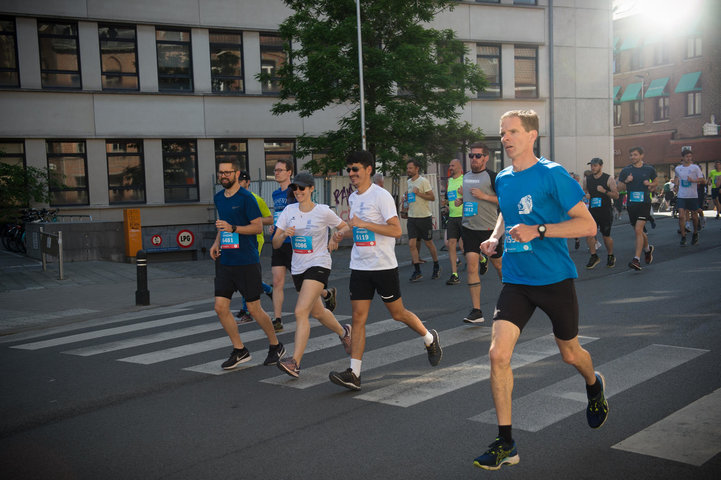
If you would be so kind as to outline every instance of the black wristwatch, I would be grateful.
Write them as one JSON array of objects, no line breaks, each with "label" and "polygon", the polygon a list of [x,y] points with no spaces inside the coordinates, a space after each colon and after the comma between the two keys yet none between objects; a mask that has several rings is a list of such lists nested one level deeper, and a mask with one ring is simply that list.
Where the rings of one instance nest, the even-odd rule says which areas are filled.
[{"label": "black wristwatch", "polygon": [[546,226],[543,224],[542,224],[537,227],[537,229],[541,240],[544,239],[546,231]]},{"label": "black wristwatch", "polygon": [[236,227],[235,225],[231,224],[230,223],[231,228],[231,232],[229,233],[235,233]]}]

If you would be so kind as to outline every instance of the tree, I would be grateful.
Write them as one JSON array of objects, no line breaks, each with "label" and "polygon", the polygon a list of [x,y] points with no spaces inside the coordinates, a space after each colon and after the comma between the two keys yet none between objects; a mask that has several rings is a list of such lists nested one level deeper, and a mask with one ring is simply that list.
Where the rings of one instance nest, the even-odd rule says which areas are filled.
[{"label": "tree", "polygon": [[54,182],[49,178],[48,171],[34,167],[0,162],[0,220],[7,221],[16,217],[20,208],[29,207],[32,202],[41,202],[46,203],[50,200],[49,195],[48,184]]},{"label": "tree", "polygon": [[[384,173],[398,173],[404,170],[404,159],[421,155],[428,161],[447,161],[454,157],[461,144],[481,139],[483,132],[460,120],[461,109],[468,99],[468,92],[480,92],[487,84],[479,67],[463,58],[467,48],[455,36],[452,30],[441,31],[425,27],[442,10],[454,7],[454,0],[361,0],[362,38],[367,150],[373,154]],[[360,98],[355,0],[283,0],[295,12],[279,26],[288,60],[274,73],[281,85],[280,98],[271,111],[276,115],[295,111],[302,117],[309,117],[315,112],[337,105],[348,107],[348,112],[339,121],[338,129],[317,136],[303,135],[298,138],[297,155],[302,156],[318,153],[326,154],[306,164],[311,171],[325,173],[342,169],[347,152],[361,149]],[[269,72],[258,76],[264,82],[271,78]]]}]

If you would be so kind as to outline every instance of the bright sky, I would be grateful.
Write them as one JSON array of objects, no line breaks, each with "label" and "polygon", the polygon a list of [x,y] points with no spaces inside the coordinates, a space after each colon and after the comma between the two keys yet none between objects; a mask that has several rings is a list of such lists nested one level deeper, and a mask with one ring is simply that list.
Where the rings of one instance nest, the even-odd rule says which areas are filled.
[{"label": "bright sky", "polygon": [[686,22],[693,18],[697,18],[704,0],[684,0],[682,3],[677,0],[613,0],[614,15],[614,19],[622,18],[627,16],[639,14],[644,19],[645,27],[655,28],[662,31],[668,31],[674,28],[682,26]]}]

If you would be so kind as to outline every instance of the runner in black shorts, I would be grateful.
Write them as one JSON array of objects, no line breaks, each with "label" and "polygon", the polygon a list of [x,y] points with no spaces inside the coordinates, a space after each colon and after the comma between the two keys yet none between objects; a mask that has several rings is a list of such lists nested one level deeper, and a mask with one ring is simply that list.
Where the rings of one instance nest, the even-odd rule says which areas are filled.
[{"label": "runner in black shorts", "polygon": [[[589,210],[601,233],[607,252],[607,268],[615,267],[614,245],[611,236],[611,229],[613,221],[613,210],[612,201],[619,197],[615,179],[607,173],[603,173],[603,159],[594,157],[588,164],[591,168],[591,172],[584,179],[584,186],[588,199]],[[597,244],[596,235],[585,238],[591,254],[586,269],[594,269],[600,262],[597,252]]]},{"label": "runner in black shorts", "polygon": [[391,303],[402,298],[401,296],[398,267],[393,269],[373,271],[357,270],[352,270],[349,285],[351,300],[372,300],[376,291],[384,303]]},{"label": "runner in black shorts", "polygon": [[461,163],[458,159],[452,159],[449,165],[450,178],[448,180],[446,195],[448,206],[448,220],[446,226],[446,244],[448,248],[451,271],[451,275],[445,284],[450,285],[460,285],[460,280],[458,274],[458,267],[460,264],[460,260],[457,255],[457,246],[458,242],[461,238],[462,218],[462,207],[457,205],[455,200],[462,195],[463,173],[463,167]]}]

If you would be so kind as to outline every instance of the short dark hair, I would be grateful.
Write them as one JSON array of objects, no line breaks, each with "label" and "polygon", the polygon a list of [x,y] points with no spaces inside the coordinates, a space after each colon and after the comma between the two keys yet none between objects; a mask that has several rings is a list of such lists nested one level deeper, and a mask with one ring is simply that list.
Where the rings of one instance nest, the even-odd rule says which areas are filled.
[{"label": "short dark hair", "polygon": [[645,152],[642,146],[635,146],[629,149],[629,153],[631,153],[635,151],[639,153],[641,155],[643,155]]},{"label": "short dark hair", "polygon": [[238,159],[235,159],[231,160],[221,160],[217,163],[216,167],[217,167],[221,164],[231,164],[233,169],[237,171],[241,169],[240,163]]},{"label": "short dark hair", "polygon": [[485,143],[481,142],[473,142],[469,147],[470,150],[475,149],[482,149],[484,153],[490,153],[490,149],[489,148]]},{"label": "short dark hair", "polygon": [[370,152],[363,150],[359,151],[354,151],[350,153],[346,156],[346,165],[351,165],[357,163],[359,163],[365,167],[374,167],[374,162],[372,154]]},{"label": "short dark hair", "polygon": [[412,163],[415,167],[419,168],[423,168],[423,165],[420,159],[415,158],[411,158],[407,160],[407,164]]},{"label": "short dark hair", "polygon": [[280,158],[276,160],[276,166],[278,163],[282,163],[289,172],[293,173],[294,169],[293,161],[291,159],[285,158]]}]

